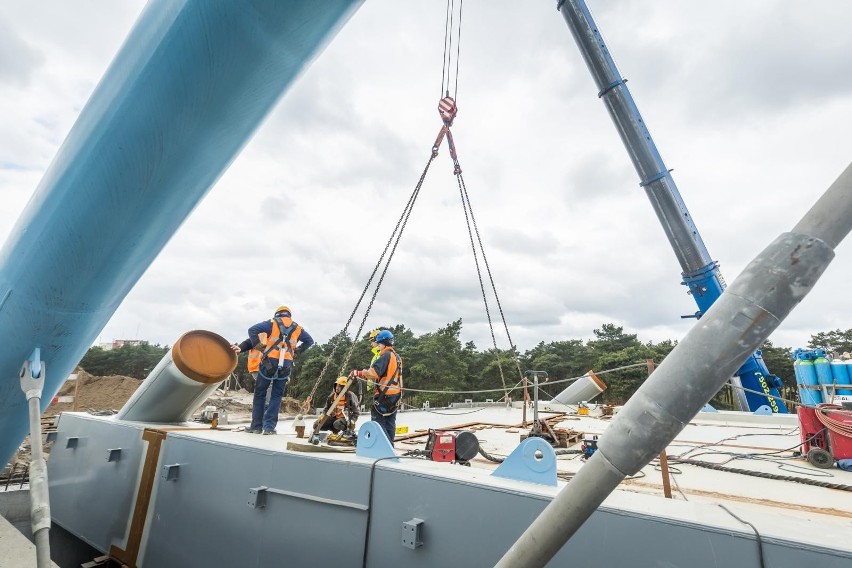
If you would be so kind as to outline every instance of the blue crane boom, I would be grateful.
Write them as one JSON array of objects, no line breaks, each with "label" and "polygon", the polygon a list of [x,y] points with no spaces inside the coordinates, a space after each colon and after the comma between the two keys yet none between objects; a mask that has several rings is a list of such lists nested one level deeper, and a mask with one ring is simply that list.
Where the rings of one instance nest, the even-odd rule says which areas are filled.
[{"label": "blue crane boom", "polygon": [[[604,103],[640,178],[640,186],[644,188],[680,264],[682,271],[682,281],[698,306],[698,311],[688,317],[700,318],[724,292],[726,285],[716,261],[712,260],[671,175],[654,143],[628,88],[617,68],[584,0],[558,0],[557,5],[575,40],[599,90],[598,95]],[[786,407],[780,403],[779,390],[782,384],[780,378],[770,373],[758,349],[742,365],[732,379],[737,397],[741,410],[755,410],[764,405],[776,413],[787,413]]]}]

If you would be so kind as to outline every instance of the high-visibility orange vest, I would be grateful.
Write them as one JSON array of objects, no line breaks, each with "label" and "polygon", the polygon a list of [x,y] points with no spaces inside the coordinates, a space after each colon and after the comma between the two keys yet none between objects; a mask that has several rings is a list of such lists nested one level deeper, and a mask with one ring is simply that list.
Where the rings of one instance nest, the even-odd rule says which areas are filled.
[{"label": "high-visibility orange vest", "polygon": [[[259,372],[259,367],[262,357],[262,352],[253,348],[249,351],[247,363],[247,370],[251,373]],[[264,331],[258,334],[259,342],[265,344],[267,340],[267,335]]]},{"label": "high-visibility orange vest", "polygon": [[346,406],[347,398],[349,393],[347,392],[344,396],[340,398],[337,403],[337,407],[335,410],[335,414],[337,418],[344,418],[344,410]]},{"label": "high-visibility orange vest", "polygon": [[387,369],[383,376],[379,376],[372,366],[369,370],[369,374],[376,384],[374,395],[378,396],[383,392],[385,396],[391,396],[400,394],[402,386],[402,378],[401,374],[402,368],[402,364],[401,359],[391,346],[384,346],[381,351],[380,357],[389,351],[390,357]]},{"label": "high-visibility orange vest", "polygon": [[294,357],[294,353],[298,343],[302,328],[299,324],[295,324],[295,328],[290,331],[288,337],[282,338],[282,329],[288,329],[294,325],[292,318],[288,317],[272,318],[272,331],[266,341],[266,348],[264,352],[266,356],[271,359],[282,359],[292,361]]}]

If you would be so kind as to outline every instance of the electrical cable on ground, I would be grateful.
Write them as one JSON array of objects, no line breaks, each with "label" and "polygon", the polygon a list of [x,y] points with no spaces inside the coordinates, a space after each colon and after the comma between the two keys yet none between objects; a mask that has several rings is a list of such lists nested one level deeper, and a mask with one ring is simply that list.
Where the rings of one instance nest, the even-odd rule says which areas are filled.
[{"label": "electrical cable on ground", "polygon": [[737,516],[723,505],[719,504],[718,506],[724,510],[734,518],[740,522],[751,527],[755,534],[758,547],[759,562],[761,568],[765,568],[765,562],[763,544],[761,536],[757,528],[751,523]]}]

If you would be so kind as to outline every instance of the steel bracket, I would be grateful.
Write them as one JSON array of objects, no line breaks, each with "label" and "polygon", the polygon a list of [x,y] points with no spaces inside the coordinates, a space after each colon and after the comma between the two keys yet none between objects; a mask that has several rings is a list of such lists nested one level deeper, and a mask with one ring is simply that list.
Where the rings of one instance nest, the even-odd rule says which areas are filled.
[{"label": "steel bracket", "polygon": [[179,477],[180,464],[172,464],[168,465],[164,465],[162,468],[162,478],[168,481],[177,481]]},{"label": "steel bracket", "polygon": [[383,428],[376,422],[370,421],[362,425],[359,429],[357,435],[356,455],[363,457],[383,459],[395,456],[396,454]]},{"label": "steel bracket", "polygon": [[264,486],[259,486],[261,487],[250,488],[249,493],[249,498],[247,504],[254,509],[263,508],[266,506],[267,493],[268,487]]},{"label": "steel bracket", "polygon": [[557,486],[557,478],[556,455],[552,447],[542,439],[537,437],[527,439],[517,446],[512,452],[491,475],[506,478],[553,486]]},{"label": "steel bracket", "polygon": [[402,546],[412,549],[415,549],[423,545],[422,538],[422,529],[424,521],[418,518],[413,518],[410,520],[402,523]]}]

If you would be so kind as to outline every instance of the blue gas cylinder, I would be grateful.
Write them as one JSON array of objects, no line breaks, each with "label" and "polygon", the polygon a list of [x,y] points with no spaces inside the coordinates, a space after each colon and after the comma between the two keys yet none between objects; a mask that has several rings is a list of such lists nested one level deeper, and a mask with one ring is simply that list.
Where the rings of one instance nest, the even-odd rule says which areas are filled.
[{"label": "blue gas cylinder", "polygon": [[[810,360],[797,358],[794,364],[794,368],[796,375],[798,384],[805,386],[816,386],[818,382],[814,361]],[[822,395],[820,391],[813,389],[799,388],[801,403],[807,406],[814,406],[822,402]]]},{"label": "blue gas cylinder", "polygon": [[837,394],[848,395],[852,395],[852,389],[848,388],[841,388],[841,385],[852,385],[852,377],[850,377],[850,369],[852,366],[846,364],[842,361],[838,360],[833,360],[830,364],[831,372],[832,370],[833,380],[837,386]]},{"label": "blue gas cylinder", "polygon": [[834,379],[832,374],[829,360],[825,356],[824,354],[820,354],[814,361],[814,366],[816,373],[818,384],[823,385],[829,385],[833,384]]}]

